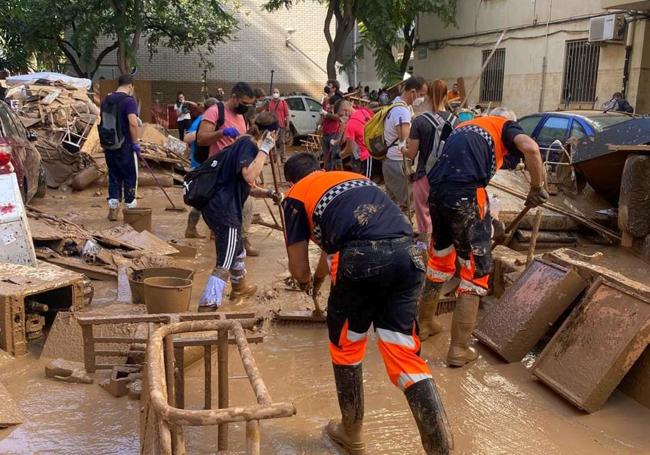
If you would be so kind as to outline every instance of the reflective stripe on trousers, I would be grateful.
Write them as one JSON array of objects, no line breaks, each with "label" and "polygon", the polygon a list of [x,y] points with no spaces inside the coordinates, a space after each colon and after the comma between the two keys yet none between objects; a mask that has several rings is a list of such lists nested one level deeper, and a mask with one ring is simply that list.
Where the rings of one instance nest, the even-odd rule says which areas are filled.
[{"label": "reflective stripe on trousers", "polygon": [[[409,335],[385,329],[377,329],[378,339],[378,347],[391,382],[404,391],[416,382],[432,378],[431,373],[425,361],[419,356],[420,342],[416,334],[414,325],[413,332]],[[329,349],[333,363],[337,365],[359,365],[365,356],[367,344],[367,333],[357,333],[349,330],[349,323],[347,320],[342,329],[338,347],[330,342]]]}]

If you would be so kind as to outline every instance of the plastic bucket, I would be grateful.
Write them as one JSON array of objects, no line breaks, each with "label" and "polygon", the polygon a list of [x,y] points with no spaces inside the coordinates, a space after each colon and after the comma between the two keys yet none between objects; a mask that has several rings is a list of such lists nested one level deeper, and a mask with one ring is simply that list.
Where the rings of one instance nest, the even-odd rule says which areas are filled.
[{"label": "plastic bucket", "polygon": [[188,269],[173,267],[159,267],[155,268],[142,269],[134,270],[129,276],[129,282],[131,290],[133,304],[144,304],[144,279],[154,277],[172,277],[192,280],[194,273],[192,270]]},{"label": "plastic bucket", "polygon": [[128,224],[133,227],[136,231],[141,232],[145,230],[150,231],[152,230],[152,208],[126,208],[123,210],[124,222]]},{"label": "plastic bucket", "polygon": [[166,313],[176,313],[187,312],[190,304],[192,288],[192,281],[188,279],[169,277],[153,277],[144,279],[144,295],[147,312],[151,314]]}]

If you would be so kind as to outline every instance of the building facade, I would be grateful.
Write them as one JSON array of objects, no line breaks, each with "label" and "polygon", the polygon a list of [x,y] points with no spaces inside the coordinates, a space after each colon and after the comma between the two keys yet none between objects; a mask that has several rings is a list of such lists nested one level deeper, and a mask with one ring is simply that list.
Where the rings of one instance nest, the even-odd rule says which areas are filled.
[{"label": "building facade", "polygon": [[[323,26],[327,9],[318,2],[298,2],[289,10],[283,8],[270,14],[262,9],[263,0],[241,0],[238,16],[240,29],[232,40],[217,46],[215,51],[206,58],[213,65],[206,73],[209,93],[214,93],[217,87],[222,87],[227,91],[237,81],[245,81],[268,92],[271,82],[271,73],[273,69],[273,84],[278,86],[284,92],[306,92],[315,96],[320,94],[327,79],[325,64],[328,52],[328,46],[323,34]],[[198,52],[185,53],[161,47],[151,56],[142,42],[137,55],[138,66],[137,79],[150,81],[153,99],[160,102],[174,102],[177,90],[185,91],[189,99],[197,99],[201,94],[205,66],[201,61]],[[120,75],[114,52],[105,59],[95,78],[115,79]]]},{"label": "building facade", "polygon": [[[501,105],[511,107],[519,116],[538,111],[564,109],[599,109],[615,92],[622,91],[638,113],[650,113],[650,27],[645,13],[650,13],[650,1],[602,0],[465,0],[458,2],[457,27],[444,25],[434,15],[423,15],[417,20],[418,39],[412,65],[416,73],[432,79],[442,78],[450,84],[462,77],[469,105],[494,106]],[[613,39],[599,39],[607,36],[607,26],[613,27]],[[488,59],[496,45],[497,51]],[[497,43],[505,29],[503,39]]]}]

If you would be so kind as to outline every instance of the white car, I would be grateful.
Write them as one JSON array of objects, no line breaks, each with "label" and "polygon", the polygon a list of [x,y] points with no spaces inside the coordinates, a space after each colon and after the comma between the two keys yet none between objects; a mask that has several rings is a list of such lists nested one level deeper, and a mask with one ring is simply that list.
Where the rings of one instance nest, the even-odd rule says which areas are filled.
[{"label": "white car", "polygon": [[290,118],[290,127],[287,133],[286,143],[290,145],[295,137],[305,136],[316,132],[321,117],[320,112],[322,108],[320,102],[308,96],[296,95],[293,95],[284,97],[288,105]]}]

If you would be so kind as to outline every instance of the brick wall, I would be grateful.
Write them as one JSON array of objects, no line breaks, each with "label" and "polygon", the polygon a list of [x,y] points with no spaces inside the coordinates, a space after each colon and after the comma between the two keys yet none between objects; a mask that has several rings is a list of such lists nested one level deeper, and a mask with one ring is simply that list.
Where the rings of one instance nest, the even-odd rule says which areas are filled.
[{"label": "brick wall", "polygon": [[[305,91],[314,95],[320,94],[327,77],[320,67],[325,68],[328,47],[322,32],[326,9],[317,2],[299,2],[289,10],[283,9],[273,13],[261,11],[262,0],[242,0],[239,16],[240,29],[233,40],[216,47],[215,51],[207,58],[215,66],[207,73],[211,93],[219,86],[227,91],[236,81],[244,81],[268,91],[272,68],[274,72],[274,85],[278,85],[283,92],[296,91]],[[151,81],[154,99],[158,96],[161,101],[173,101],[178,90],[186,91],[189,98],[197,99],[200,94],[203,69],[197,51],[187,54],[160,47],[151,58],[142,42],[138,57],[138,79]],[[119,76],[114,53],[106,58],[97,76],[115,80]],[[292,44],[310,58],[287,46],[286,39],[290,36]],[[99,42],[99,48],[105,43]],[[288,30],[295,30],[290,35]]]}]

